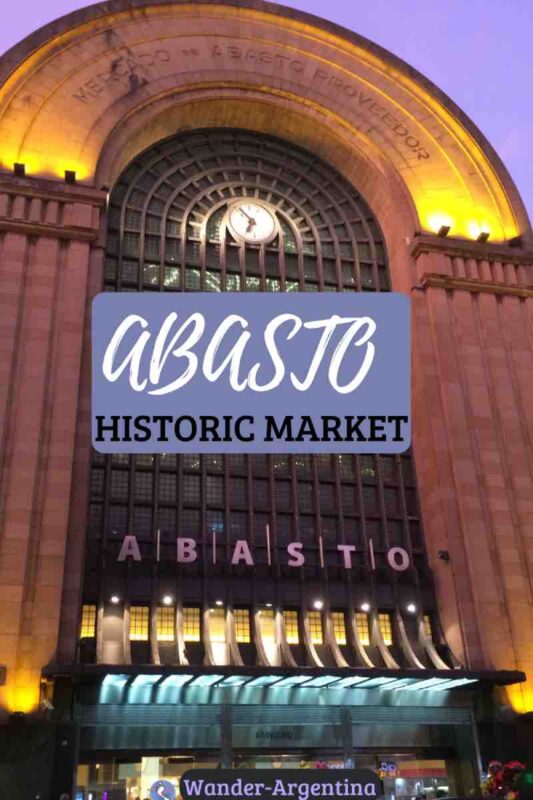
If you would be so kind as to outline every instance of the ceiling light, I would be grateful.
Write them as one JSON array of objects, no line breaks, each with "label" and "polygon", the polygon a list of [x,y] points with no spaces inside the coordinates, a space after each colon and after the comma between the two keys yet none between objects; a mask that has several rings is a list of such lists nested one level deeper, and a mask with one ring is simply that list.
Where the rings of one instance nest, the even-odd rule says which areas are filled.
[{"label": "ceiling light", "polygon": [[367,612],[369,612],[371,607],[369,603],[368,602],[364,602],[361,606],[361,610],[366,613]]},{"label": "ceiling light", "polygon": [[110,602],[113,604],[118,604],[120,601],[120,597],[117,595],[112,595],[110,598]]},{"label": "ceiling light", "polygon": [[322,600],[318,599],[316,600],[315,600],[313,604],[313,608],[317,610],[322,610],[324,604]]},{"label": "ceiling light", "polygon": [[172,596],[168,595],[165,595],[162,599],[162,601],[164,605],[169,606],[172,604],[173,600]]},{"label": "ceiling light", "polygon": [[413,603],[409,603],[406,608],[409,613],[415,613],[417,609],[416,605]]},{"label": "ceiling light", "polygon": [[218,607],[222,607],[223,605],[223,601],[219,599],[218,598],[215,602],[215,605]]}]

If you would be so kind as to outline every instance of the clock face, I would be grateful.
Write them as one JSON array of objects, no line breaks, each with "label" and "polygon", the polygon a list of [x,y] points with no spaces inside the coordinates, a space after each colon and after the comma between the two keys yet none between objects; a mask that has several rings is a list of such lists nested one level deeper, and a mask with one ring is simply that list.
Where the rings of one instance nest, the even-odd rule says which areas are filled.
[{"label": "clock face", "polygon": [[251,243],[262,243],[272,238],[276,231],[276,222],[273,214],[264,206],[251,201],[242,200],[231,207],[229,214],[229,226],[237,238]]}]

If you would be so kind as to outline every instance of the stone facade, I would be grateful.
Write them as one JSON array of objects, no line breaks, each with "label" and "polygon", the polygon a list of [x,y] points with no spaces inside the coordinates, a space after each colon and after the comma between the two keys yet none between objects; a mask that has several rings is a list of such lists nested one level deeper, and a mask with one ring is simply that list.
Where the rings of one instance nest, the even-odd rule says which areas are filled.
[{"label": "stone facade", "polygon": [[[7,683],[0,691],[2,713],[37,709],[41,669],[52,660],[73,661],[77,634],[87,496],[90,404],[88,307],[101,282],[107,188],[136,153],[180,129],[214,126],[242,127],[287,138],[335,164],[369,202],[386,236],[394,289],[410,295],[413,302],[414,442],[426,534],[447,638],[468,667],[520,669],[533,675],[532,611],[533,514],[531,278],[533,241],[527,216],[512,181],[489,144],[453,103],[414,70],[360,37],[300,13],[261,2],[136,3],[118,0],[76,12],[38,32],[0,59],[0,135],[3,171],[0,176],[1,429],[0,448],[0,664],[7,665]],[[510,690],[509,698],[516,711],[533,711],[533,684],[531,680]],[[25,163],[27,178],[12,176],[14,162]],[[62,181],[64,170],[76,171],[77,186]],[[435,236],[441,225],[452,225],[449,238]],[[491,234],[487,243],[474,241],[484,229]],[[450,561],[437,559],[437,550],[449,551]]]}]

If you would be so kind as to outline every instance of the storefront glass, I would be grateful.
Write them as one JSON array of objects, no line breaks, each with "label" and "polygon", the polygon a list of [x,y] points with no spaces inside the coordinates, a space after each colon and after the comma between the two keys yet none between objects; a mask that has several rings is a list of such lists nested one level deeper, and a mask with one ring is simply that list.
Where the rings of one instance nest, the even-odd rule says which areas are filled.
[{"label": "storefront glass", "polygon": [[[173,800],[180,797],[178,789],[180,777],[183,773],[192,768],[203,769],[217,768],[221,765],[215,756],[196,756],[192,755],[144,756],[135,762],[117,759],[109,763],[80,764],[77,773],[77,785],[76,800],[151,800],[155,797],[160,797],[164,800]],[[167,782],[174,787],[174,795],[164,788],[157,793],[161,782]]]},{"label": "storefront glass", "polygon": [[[341,769],[350,766],[360,769],[370,769],[380,775],[383,780],[385,800],[438,800],[456,795],[452,776],[445,760],[424,758],[413,755],[375,754],[355,754],[352,764],[346,764],[342,757],[333,753],[301,750],[288,753],[275,753],[255,752],[236,754],[233,759],[233,768],[241,769]],[[108,763],[81,764],[78,769],[76,800],[149,800],[160,797],[164,800],[179,800],[179,781],[182,774],[191,768],[206,769],[220,768],[220,761],[216,754],[209,755],[179,754],[165,756],[157,755],[143,756],[137,761],[116,759]],[[165,788],[158,791],[161,781]]]},{"label": "storefront glass", "polygon": [[415,755],[385,755],[380,757],[379,772],[383,780],[385,800],[436,800],[456,795],[453,778],[449,771],[445,760],[419,758]]}]

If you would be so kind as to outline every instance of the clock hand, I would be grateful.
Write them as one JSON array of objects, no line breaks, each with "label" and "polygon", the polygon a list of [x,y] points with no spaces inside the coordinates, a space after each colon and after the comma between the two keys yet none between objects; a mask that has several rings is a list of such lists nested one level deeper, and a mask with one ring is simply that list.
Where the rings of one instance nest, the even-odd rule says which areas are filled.
[{"label": "clock hand", "polygon": [[253,218],[248,214],[244,210],[242,207],[239,207],[238,210],[241,214],[245,216],[248,220],[252,220]]}]

